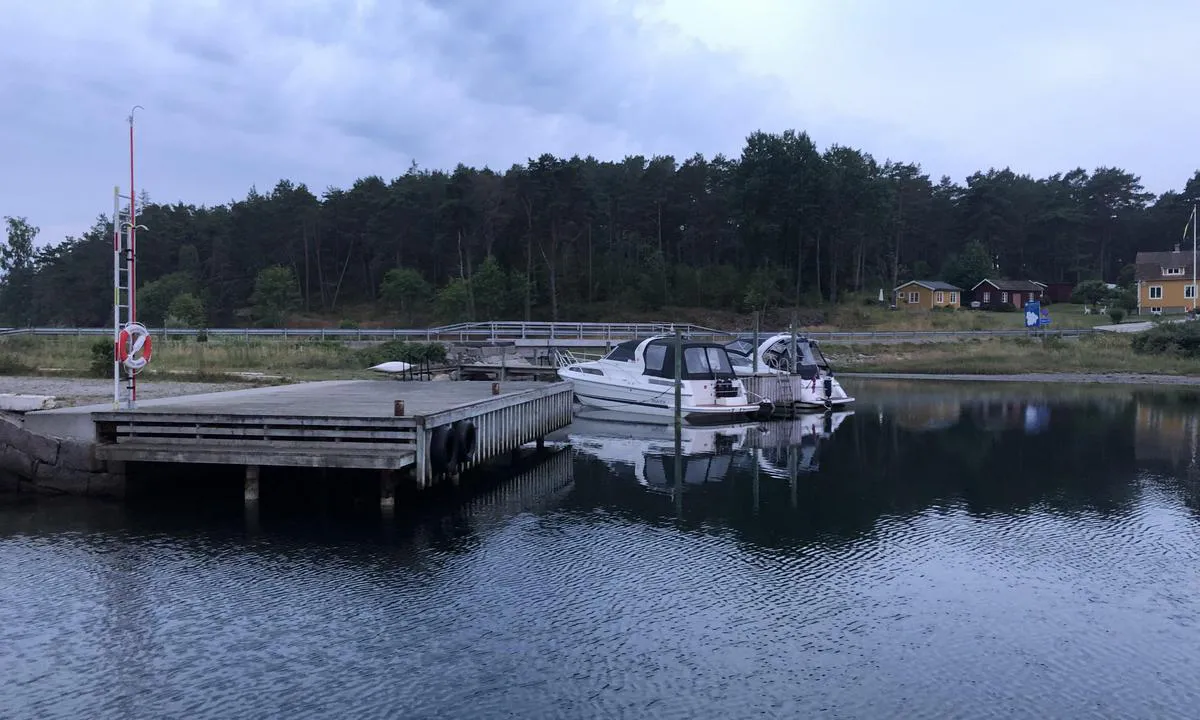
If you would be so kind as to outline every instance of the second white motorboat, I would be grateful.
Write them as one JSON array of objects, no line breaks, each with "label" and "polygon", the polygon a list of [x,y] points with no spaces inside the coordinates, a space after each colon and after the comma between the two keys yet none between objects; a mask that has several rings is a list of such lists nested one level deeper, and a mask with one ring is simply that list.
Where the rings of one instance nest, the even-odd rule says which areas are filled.
[{"label": "second white motorboat", "polygon": [[[670,336],[655,336],[620,343],[601,359],[588,362],[573,362],[559,368],[557,372],[561,378],[572,382],[576,400],[582,405],[637,414],[673,416],[675,412],[675,339]],[[735,373],[726,348],[716,343],[683,341],[682,346],[681,373],[681,416],[690,423],[726,422],[732,419],[769,416],[773,408],[770,403],[753,400],[748,396],[742,381]]]},{"label": "second white motorboat", "polygon": [[[841,408],[855,401],[841,386],[816,342],[803,336],[795,336],[795,351],[793,360],[793,334],[781,333],[764,338],[756,348],[752,339],[743,337],[725,345],[737,375],[743,379],[749,391],[757,394],[781,408],[792,406],[800,410],[830,410]],[[757,371],[754,367],[757,355]]]}]

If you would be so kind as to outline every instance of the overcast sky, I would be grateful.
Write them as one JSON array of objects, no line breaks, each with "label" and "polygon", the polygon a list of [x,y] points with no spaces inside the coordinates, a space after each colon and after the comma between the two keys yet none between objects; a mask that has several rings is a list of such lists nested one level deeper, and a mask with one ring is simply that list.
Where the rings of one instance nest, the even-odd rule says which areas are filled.
[{"label": "overcast sky", "polygon": [[806,129],[821,148],[836,143],[860,147],[877,157],[919,162],[934,178],[945,173],[960,181],[973,170],[1007,166],[1039,176],[1080,166],[1116,165],[1137,173],[1152,192],[1181,187],[1200,163],[1195,40],[1200,28],[1200,1],[1168,0],[1139,4],[1114,0],[1011,0],[1002,4],[951,0],[187,0],[0,0],[0,215],[23,215],[43,229],[43,242],[83,232],[101,212],[111,213],[112,186],[128,184],[126,116],[137,103],[138,185],[159,202],[219,203],[242,197],[251,185],[268,191],[280,177],[306,183],[316,192],[372,174],[395,178],[414,160],[424,167],[451,167],[458,162],[502,169],[543,152],[617,159],[627,154],[737,155],[748,132]]}]

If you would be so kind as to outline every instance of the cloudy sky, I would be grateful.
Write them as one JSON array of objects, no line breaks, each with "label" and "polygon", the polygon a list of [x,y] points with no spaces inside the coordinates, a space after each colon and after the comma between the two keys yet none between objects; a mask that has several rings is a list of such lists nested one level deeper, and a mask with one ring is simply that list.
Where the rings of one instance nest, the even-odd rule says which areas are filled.
[{"label": "cloudy sky", "polygon": [[544,152],[618,158],[628,154],[736,154],[751,130],[805,129],[822,148],[834,142],[863,148],[878,157],[920,162],[928,173],[960,179],[976,169],[1007,166],[1039,176],[1078,166],[1116,165],[1138,173],[1153,192],[1180,187],[1200,164],[1194,40],[1200,30],[1200,1],[1161,0],[1141,5],[1115,0],[1011,0],[1003,4],[947,0],[215,0],[0,0],[5,40],[0,47],[0,215],[23,215],[42,228],[44,241],[83,231],[100,212],[111,212],[112,185],[127,184],[127,115],[137,104],[138,185],[156,200],[214,204],[243,196],[252,184],[268,191],[280,177],[305,182],[317,192],[373,173],[391,179],[410,166],[451,167],[458,162],[504,168]]}]

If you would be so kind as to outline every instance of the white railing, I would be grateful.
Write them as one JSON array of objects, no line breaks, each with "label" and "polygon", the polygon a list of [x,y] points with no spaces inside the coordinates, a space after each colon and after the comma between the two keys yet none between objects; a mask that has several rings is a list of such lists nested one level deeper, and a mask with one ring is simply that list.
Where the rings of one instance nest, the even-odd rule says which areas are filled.
[{"label": "white railing", "polygon": [[[461,323],[423,329],[349,328],[150,328],[154,336],[196,336],[202,333],[212,337],[326,339],[375,341],[398,339],[417,341],[470,342],[525,341],[529,343],[551,345],[559,341],[573,343],[591,341],[600,346],[649,335],[672,335],[677,328],[689,339],[723,342],[738,336],[750,336],[750,330],[727,331],[690,324],[655,323],[604,323],[514,322],[493,322]],[[1021,329],[995,330],[924,330],[824,331],[802,332],[805,337],[833,342],[863,340],[980,337],[1073,336],[1095,333],[1093,328],[1047,329],[1032,331]],[[18,335],[111,337],[112,328],[54,327],[0,328],[0,337]],[[779,331],[762,329],[759,335],[764,338]]]}]

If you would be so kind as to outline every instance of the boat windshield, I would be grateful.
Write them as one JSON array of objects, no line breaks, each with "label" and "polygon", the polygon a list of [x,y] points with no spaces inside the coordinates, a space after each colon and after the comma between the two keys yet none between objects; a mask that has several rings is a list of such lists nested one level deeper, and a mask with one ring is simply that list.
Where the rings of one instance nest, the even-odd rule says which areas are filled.
[{"label": "boat windshield", "polygon": [[[795,372],[806,374],[803,368],[809,368],[809,373],[813,372],[812,367],[819,367],[824,368],[828,366],[813,342],[804,338],[798,338],[796,352],[797,368]],[[789,337],[773,343],[764,353],[764,357],[769,367],[786,369],[791,367],[791,341]]]},{"label": "boat windshield", "polygon": [[684,347],[684,360],[686,373],[690,377],[727,377],[734,374],[727,353],[724,348],[708,346],[709,347]]},{"label": "boat windshield", "polygon": [[637,340],[631,340],[616,345],[603,359],[617,361],[633,361],[635,358],[635,352],[637,347],[641,341]]},{"label": "boat windshield", "polygon": [[752,342],[745,339],[738,339],[725,345],[725,348],[731,353],[748,357],[751,357],[755,348]]}]

